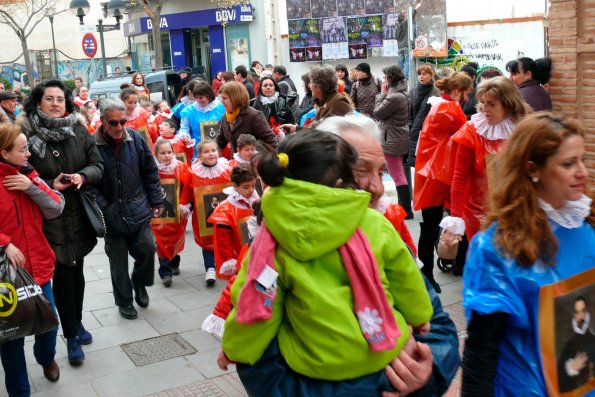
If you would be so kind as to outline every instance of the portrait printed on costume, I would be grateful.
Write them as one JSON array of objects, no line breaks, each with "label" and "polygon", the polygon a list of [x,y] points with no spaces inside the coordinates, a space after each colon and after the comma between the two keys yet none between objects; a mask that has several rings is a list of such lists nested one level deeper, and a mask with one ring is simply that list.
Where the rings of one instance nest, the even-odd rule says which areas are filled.
[{"label": "portrait printed on costume", "polygon": [[179,202],[179,181],[174,178],[164,178],[160,180],[160,186],[163,202],[164,209],[159,218],[153,218],[151,221],[152,224],[160,224],[179,223],[180,219]]},{"label": "portrait printed on costume", "polygon": [[222,192],[227,187],[232,186],[231,182],[216,185],[198,186],[194,188],[195,204],[195,211],[197,211],[199,230],[200,237],[211,236],[214,234],[214,225],[207,221],[214,211],[217,206],[226,199],[228,195]]},{"label": "portrait printed on costume", "polygon": [[220,121],[210,121],[208,122],[201,122],[200,127],[201,141],[208,139],[215,140],[219,132],[220,128]]},{"label": "portrait printed on costume", "polygon": [[540,339],[545,378],[548,389],[548,394],[564,397],[577,397],[585,395],[590,391],[595,390],[595,321],[593,317],[595,313],[595,269],[591,269],[568,279],[543,287],[540,296],[540,305],[539,318],[541,334]]},{"label": "portrait printed on costume", "polygon": [[188,164],[187,161],[187,157],[185,152],[177,152],[179,153],[175,153],[176,159],[180,161],[181,162]]}]

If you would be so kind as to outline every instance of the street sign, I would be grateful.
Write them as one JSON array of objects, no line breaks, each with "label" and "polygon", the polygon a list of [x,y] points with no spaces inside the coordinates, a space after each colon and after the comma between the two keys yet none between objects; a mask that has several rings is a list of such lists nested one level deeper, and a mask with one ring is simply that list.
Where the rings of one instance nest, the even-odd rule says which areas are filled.
[{"label": "street sign", "polygon": [[83,36],[82,43],[82,48],[85,55],[91,58],[92,58],[96,55],[97,51],[97,41],[95,37],[92,33],[87,33]]},{"label": "street sign", "polygon": [[95,25],[79,25],[80,31],[80,33],[96,33],[97,31],[97,29]]}]

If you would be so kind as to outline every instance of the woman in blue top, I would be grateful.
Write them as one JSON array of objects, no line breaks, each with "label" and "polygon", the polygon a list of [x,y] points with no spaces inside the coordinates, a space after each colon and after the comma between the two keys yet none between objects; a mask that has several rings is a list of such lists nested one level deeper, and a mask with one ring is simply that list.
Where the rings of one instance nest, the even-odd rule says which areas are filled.
[{"label": "woman in blue top", "polygon": [[[484,230],[474,237],[464,272],[464,305],[469,322],[463,360],[463,396],[538,396],[555,395],[574,396],[595,395],[593,370],[595,363],[595,324],[590,323],[590,311],[595,304],[595,212],[592,200],[584,194],[588,184],[583,130],[576,121],[549,113],[535,113],[518,124],[506,147],[494,161],[494,173],[490,185],[490,208]],[[579,339],[590,343],[573,343]]]}]

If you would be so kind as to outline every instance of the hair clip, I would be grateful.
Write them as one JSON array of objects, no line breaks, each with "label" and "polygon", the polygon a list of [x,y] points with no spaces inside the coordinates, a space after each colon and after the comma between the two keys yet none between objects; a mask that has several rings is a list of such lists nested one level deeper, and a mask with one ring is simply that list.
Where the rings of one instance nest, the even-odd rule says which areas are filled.
[{"label": "hair clip", "polygon": [[288,155],[285,153],[278,153],[277,156],[278,159],[280,164],[283,168],[287,168],[289,161]]}]

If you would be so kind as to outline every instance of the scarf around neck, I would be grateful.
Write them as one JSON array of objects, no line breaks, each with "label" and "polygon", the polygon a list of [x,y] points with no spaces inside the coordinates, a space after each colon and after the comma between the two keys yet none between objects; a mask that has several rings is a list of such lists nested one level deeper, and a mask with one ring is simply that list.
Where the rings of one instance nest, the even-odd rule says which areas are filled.
[{"label": "scarf around neck", "polygon": [[60,142],[75,136],[73,129],[74,124],[76,123],[77,117],[76,113],[72,113],[64,117],[58,118],[51,117],[37,108],[34,113],[28,116],[28,120],[32,128],[33,133],[29,140],[29,146],[32,152],[36,154],[41,159],[45,159],[47,144],[49,142]]},{"label": "scarf around neck", "polygon": [[279,92],[275,92],[271,97],[262,96],[261,94],[260,98],[260,102],[264,105],[270,104],[276,102],[279,96]]},{"label": "scarf around neck", "polygon": [[225,115],[227,120],[229,124],[232,124],[236,119],[240,112],[240,108],[238,108],[231,113],[226,111]]}]

